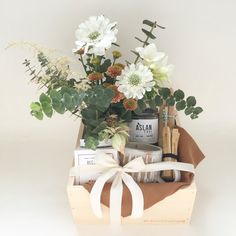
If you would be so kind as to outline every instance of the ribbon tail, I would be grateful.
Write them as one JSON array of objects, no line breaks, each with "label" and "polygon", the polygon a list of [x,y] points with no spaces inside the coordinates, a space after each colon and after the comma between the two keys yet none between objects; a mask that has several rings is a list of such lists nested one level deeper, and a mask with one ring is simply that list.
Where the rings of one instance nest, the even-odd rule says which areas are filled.
[{"label": "ribbon tail", "polygon": [[120,224],[121,222],[121,211],[122,199],[123,187],[121,175],[120,173],[117,173],[112,183],[110,194],[110,218],[111,224]]},{"label": "ribbon tail", "polygon": [[124,182],[128,188],[131,194],[132,198],[132,210],[131,217],[133,218],[137,218],[142,217],[143,213],[144,205],[144,199],[143,194],[140,188],[134,180],[129,174],[123,173],[122,176],[122,178]]},{"label": "ribbon tail", "polygon": [[90,201],[92,209],[94,213],[98,218],[102,218],[102,211],[100,203],[101,195],[104,185],[111,177],[115,175],[116,170],[112,169],[103,174],[99,177],[98,178],[94,184],[94,185],[90,193]]}]

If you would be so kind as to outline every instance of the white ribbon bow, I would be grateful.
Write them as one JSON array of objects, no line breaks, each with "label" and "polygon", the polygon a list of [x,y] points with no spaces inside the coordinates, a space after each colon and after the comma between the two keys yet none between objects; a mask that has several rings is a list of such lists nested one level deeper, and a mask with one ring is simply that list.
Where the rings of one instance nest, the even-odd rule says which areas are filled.
[{"label": "white ribbon bow", "polygon": [[92,209],[94,213],[97,217],[102,218],[102,211],[101,207],[100,202],[102,191],[104,186],[107,181],[112,181],[110,193],[110,217],[111,223],[120,223],[121,217],[121,206],[122,200],[123,186],[122,182],[124,182],[128,188],[131,194],[132,200],[132,209],[131,218],[137,218],[142,217],[143,213],[144,205],[144,200],[142,192],[140,188],[129,173],[140,172],[147,172],[169,170],[173,170],[186,171],[194,173],[194,166],[191,164],[179,162],[161,162],[149,164],[145,164],[142,157],[136,158],[129,162],[123,167],[118,164],[111,156],[106,154],[102,152],[98,152],[96,156],[96,160],[95,165],[88,165],[72,167],[70,174],[70,176],[78,176],[84,173],[102,173],[97,179],[90,193],[90,200]]}]

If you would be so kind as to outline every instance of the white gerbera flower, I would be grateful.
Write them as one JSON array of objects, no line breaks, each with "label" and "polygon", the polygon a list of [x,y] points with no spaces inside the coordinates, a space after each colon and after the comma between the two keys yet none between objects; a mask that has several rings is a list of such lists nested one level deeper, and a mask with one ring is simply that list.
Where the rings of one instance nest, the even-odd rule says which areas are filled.
[{"label": "white gerbera flower", "polygon": [[135,49],[139,54],[142,59],[144,59],[146,65],[149,65],[155,62],[159,61],[165,57],[165,53],[161,52],[158,52],[155,44],[151,43],[145,47],[138,47]]},{"label": "white gerbera flower", "polygon": [[144,64],[140,64],[134,65],[136,64],[132,64],[126,67],[123,69],[121,76],[119,76],[118,75],[116,84],[118,88],[118,91],[122,92],[126,97],[127,98],[142,99],[146,91],[151,91],[155,83],[153,80],[153,76],[152,73],[148,67],[143,65]]},{"label": "white gerbera flower", "polygon": [[162,52],[158,52],[155,44],[152,43],[145,47],[144,48],[140,47],[136,48],[136,50],[139,54],[140,56],[143,60],[144,64],[150,68],[153,74],[154,79],[156,80],[158,85],[162,85],[164,81],[168,81],[169,79],[169,77],[173,69],[173,65],[168,65],[168,57]]},{"label": "white gerbera flower", "polygon": [[81,49],[84,49],[84,53],[94,53],[95,55],[99,55],[101,56],[105,54],[105,50],[110,48],[112,44],[116,42],[117,38],[116,39],[116,35],[118,31],[115,27],[117,23],[116,22],[110,23],[110,20],[102,15],[100,16],[93,16],[89,18],[90,19],[84,22],[85,23],[80,24],[75,34],[77,40],[75,41],[76,47],[76,49],[72,50],[75,52]]},{"label": "white gerbera flower", "polygon": [[172,71],[174,67],[173,65],[169,64],[168,63],[168,56],[165,56],[164,58],[159,61],[156,62],[151,64],[150,67],[151,70],[153,74],[153,77],[157,80],[161,81],[168,80]]}]

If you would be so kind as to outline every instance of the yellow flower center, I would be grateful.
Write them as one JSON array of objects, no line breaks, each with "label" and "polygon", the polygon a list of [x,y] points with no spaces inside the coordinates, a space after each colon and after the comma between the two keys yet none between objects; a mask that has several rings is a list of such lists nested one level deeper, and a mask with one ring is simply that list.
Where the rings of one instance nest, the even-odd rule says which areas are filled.
[{"label": "yellow flower center", "polygon": [[141,80],[140,76],[136,74],[131,74],[133,75],[129,76],[129,84],[132,86],[136,86],[140,84]]},{"label": "yellow flower center", "polygon": [[96,40],[100,35],[101,34],[97,31],[95,31],[91,33],[88,35],[88,38],[92,40]]}]

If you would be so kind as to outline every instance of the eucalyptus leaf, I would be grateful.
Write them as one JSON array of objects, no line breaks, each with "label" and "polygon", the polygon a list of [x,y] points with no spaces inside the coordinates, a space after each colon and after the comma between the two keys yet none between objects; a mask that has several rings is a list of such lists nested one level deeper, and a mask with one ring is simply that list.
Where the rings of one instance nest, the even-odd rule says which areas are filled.
[{"label": "eucalyptus leaf", "polygon": [[154,28],[156,27],[156,22],[153,22],[149,20],[143,20],[143,24],[147,25],[151,27],[155,27]]},{"label": "eucalyptus leaf", "polygon": [[199,117],[198,116],[197,114],[193,114],[189,117],[191,117],[191,119],[195,119]]},{"label": "eucalyptus leaf", "polygon": [[104,121],[102,122],[94,129],[92,131],[93,134],[97,134],[103,130],[107,127],[107,123]]},{"label": "eucalyptus leaf", "polygon": [[142,29],[142,30],[147,36],[148,37],[152,39],[153,39],[157,38],[150,32],[145,29]]},{"label": "eucalyptus leaf", "polygon": [[42,109],[44,113],[47,117],[51,118],[53,113],[52,105],[46,102],[42,102],[44,103],[41,103],[42,107]]},{"label": "eucalyptus leaf", "polygon": [[196,104],[196,100],[194,96],[190,96],[186,99],[187,105],[188,106],[195,106]]},{"label": "eucalyptus leaf", "polygon": [[142,100],[144,99],[139,99],[138,102],[138,106],[142,111],[145,110],[146,107],[146,103]]},{"label": "eucalyptus leaf", "polygon": [[83,109],[81,112],[82,115],[84,119],[89,121],[92,120],[98,120],[99,118],[100,112],[96,110],[97,109],[92,106],[88,106],[88,107]]},{"label": "eucalyptus leaf", "polygon": [[189,115],[193,112],[194,108],[192,107],[187,107],[184,112],[185,112],[185,115]]},{"label": "eucalyptus leaf", "polygon": [[93,119],[89,118],[91,119],[86,119],[86,125],[91,126],[92,130],[93,129],[98,126],[98,125],[104,121],[104,120],[103,116],[102,118],[97,119]]},{"label": "eucalyptus leaf", "polygon": [[72,95],[71,97],[68,93],[64,93],[63,98],[63,102],[65,106],[69,111],[73,111],[75,107],[72,100]]},{"label": "eucalyptus leaf", "polygon": [[186,105],[186,102],[183,100],[182,100],[176,103],[176,109],[179,111],[185,109]]},{"label": "eucalyptus leaf", "polygon": [[149,101],[149,105],[151,109],[156,110],[156,103],[154,98],[153,100],[151,100]]},{"label": "eucalyptus leaf", "polygon": [[99,143],[98,138],[96,138],[92,136],[88,136],[85,140],[85,147],[93,150],[97,150],[96,149]]},{"label": "eucalyptus leaf", "polygon": [[175,100],[173,96],[169,97],[166,101],[167,105],[170,106],[174,106],[175,104]]},{"label": "eucalyptus leaf", "polygon": [[127,122],[131,121],[132,116],[132,112],[130,111],[126,111],[121,114],[121,119],[128,121]]},{"label": "eucalyptus leaf", "polygon": [[142,114],[142,110],[143,111],[140,107],[137,107],[134,111],[135,114],[138,115]]},{"label": "eucalyptus leaf", "polygon": [[44,103],[49,103],[50,105],[51,101],[50,97],[43,93],[42,93],[39,98],[39,101],[42,103],[46,102]]},{"label": "eucalyptus leaf", "polygon": [[169,97],[171,93],[169,88],[164,88],[166,87],[159,89],[159,93],[163,98],[165,100]]},{"label": "eucalyptus leaf", "polygon": [[49,94],[51,98],[51,99],[55,99],[60,100],[62,99],[62,97],[61,93],[54,89],[52,89],[49,93]]},{"label": "eucalyptus leaf", "polygon": [[112,45],[119,47],[120,47],[120,45],[116,43],[112,43]]},{"label": "eucalyptus leaf", "polygon": [[201,113],[202,111],[203,113],[203,109],[200,107],[195,107],[193,111],[193,113],[197,115]]},{"label": "eucalyptus leaf", "polygon": [[179,89],[175,91],[173,95],[174,95],[175,99],[177,102],[183,99],[184,99],[185,95],[183,91]]},{"label": "eucalyptus leaf", "polygon": [[155,98],[156,105],[160,107],[161,106],[163,105],[163,100],[158,94]]},{"label": "eucalyptus leaf", "polygon": [[106,59],[102,64],[99,69],[99,72],[104,73],[106,72],[109,66],[111,66],[111,64],[112,64],[110,59]]},{"label": "eucalyptus leaf", "polygon": [[39,102],[32,102],[30,106],[31,110],[35,112],[38,112],[42,110],[41,105]]},{"label": "eucalyptus leaf", "polygon": [[60,114],[64,114],[65,112],[65,106],[62,101],[61,99],[56,98],[52,98],[52,106],[55,111]]},{"label": "eucalyptus leaf", "polygon": [[43,112],[41,111],[31,111],[31,115],[38,119],[38,120],[42,120],[43,118]]}]

